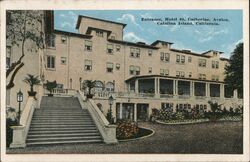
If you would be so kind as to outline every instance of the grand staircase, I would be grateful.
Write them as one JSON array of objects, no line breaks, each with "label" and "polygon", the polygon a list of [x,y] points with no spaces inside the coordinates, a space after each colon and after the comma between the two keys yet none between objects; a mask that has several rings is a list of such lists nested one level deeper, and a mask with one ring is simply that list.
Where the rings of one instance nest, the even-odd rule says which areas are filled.
[{"label": "grand staircase", "polygon": [[36,109],[33,116],[27,138],[26,142],[28,146],[31,145],[57,144],[70,143],[98,143],[103,141],[99,132],[95,125],[93,120],[90,115],[87,109],[82,109],[79,102],[77,98],[73,97],[43,97],[41,103],[40,109]]}]

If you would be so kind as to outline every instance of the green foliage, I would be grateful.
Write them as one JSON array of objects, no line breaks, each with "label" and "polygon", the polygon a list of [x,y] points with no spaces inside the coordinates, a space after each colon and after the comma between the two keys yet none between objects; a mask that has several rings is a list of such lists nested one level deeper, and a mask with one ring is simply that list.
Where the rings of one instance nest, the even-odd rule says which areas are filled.
[{"label": "green foliage", "polygon": [[29,86],[30,84],[30,91],[33,92],[34,91],[33,88],[34,85],[39,85],[40,83],[40,79],[39,81],[38,76],[30,75],[32,74],[27,74],[27,75],[24,80],[24,82],[28,84]]},{"label": "green foliage", "polygon": [[47,80],[47,83],[45,85],[46,89],[50,92],[51,95],[54,88],[55,89],[57,86],[57,82],[56,81],[50,82]]},{"label": "green foliage", "polygon": [[243,96],[243,43],[239,43],[234,50],[230,58],[229,63],[229,64],[225,66],[225,71],[226,77],[225,75],[225,80],[224,80],[230,90],[238,89],[239,95],[239,96]]},{"label": "green foliage", "polygon": [[137,123],[126,120],[121,120],[117,122],[116,135],[117,139],[127,139],[131,138],[136,137],[139,131],[139,129]]},{"label": "green foliage", "polygon": [[89,95],[89,98],[93,98],[90,96],[93,96],[93,94],[91,94],[92,87],[93,89],[96,85],[96,81],[94,80],[95,81],[91,80],[84,80],[83,85],[86,90],[87,87],[88,91],[87,98]]},{"label": "green foliage", "polygon": [[175,115],[176,120],[184,120],[185,117],[183,112],[177,112]]},{"label": "green foliage", "polygon": [[[15,77],[19,70],[24,66],[24,62],[22,60],[27,53],[28,52],[37,52],[39,48],[40,49],[44,49],[44,34],[42,30],[43,11],[29,10],[7,10],[6,13],[6,42],[11,45],[14,46],[20,47],[20,53],[15,53],[15,58],[17,58],[18,59],[14,60],[6,72],[6,78],[10,78],[8,84],[6,85],[6,89],[10,89],[15,86],[14,81]],[[29,46],[26,45],[26,42],[29,42]]]},{"label": "green foliage", "polygon": [[10,107],[6,109],[6,147],[10,147],[8,146],[12,143],[13,133],[13,129],[12,131],[11,126],[15,126],[18,125],[17,115],[15,109]]}]

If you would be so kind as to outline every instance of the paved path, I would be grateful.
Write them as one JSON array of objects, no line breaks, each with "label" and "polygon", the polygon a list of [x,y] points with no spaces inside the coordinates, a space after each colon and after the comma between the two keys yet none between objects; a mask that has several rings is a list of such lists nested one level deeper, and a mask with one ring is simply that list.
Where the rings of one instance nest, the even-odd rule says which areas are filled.
[{"label": "paved path", "polygon": [[121,142],[118,144],[113,145],[99,144],[70,144],[49,146],[44,146],[28,147],[24,149],[7,149],[7,153],[74,153],[86,153],[90,154],[97,153],[141,153],[197,153],[210,154],[208,153],[219,154],[223,153],[228,154],[234,153],[237,154],[242,153],[243,137],[242,138],[243,132],[242,122],[221,122],[217,123],[206,123],[186,125],[177,125],[173,126],[156,124],[148,123],[139,123],[140,126],[147,127],[155,130],[155,134],[151,137],[139,140],[127,142]]}]

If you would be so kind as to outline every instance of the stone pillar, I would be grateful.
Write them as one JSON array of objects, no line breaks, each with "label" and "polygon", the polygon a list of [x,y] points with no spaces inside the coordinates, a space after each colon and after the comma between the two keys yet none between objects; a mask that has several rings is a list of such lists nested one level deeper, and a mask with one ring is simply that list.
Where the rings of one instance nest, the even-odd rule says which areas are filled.
[{"label": "stone pillar", "polygon": [[139,89],[138,80],[137,78],[135,81],[135,93],[139,93]]},{"label": "stone pillar", "polygon": [[157,81],[157,93],[160,94],[160,78],[158,78]]},{"label": "stone pillar", "polygon": [[154,81],[154,87],[155,95],[158,94],[157,90],[158,90],[157,86],[158,87],[157,83],[158,84],[157,78],[155,78]]},{"label": "stone pillar", "polygon": [[118,118],[122,119],[123,106],[122,102],[121,104],[120,102],[120,111],[119,109],[120,113],[119,112],[120,117]]},{"label": "stone pillar", "polygon": [[191,83],[192,87],[191,86],[192,94],[190,95],[195,96],[195,88],[193,80]]},{"label": "stone pillar", "polygon": [[208,83],[206,83],[206,97],[210,97],[210,84]]},{"label": "stone pillar", "polygon": [[137,119],[137,104],[135,102],[134,107],[134,120],[136,123]]},{"label": "stone pillar", "polygon": [[220,98],[224,98],[224,84],[220,84]]},{"label": "stone pillar", "polygon": [[178,80],[176,80],[175,89],[176,90],[175,94],[178,95]]},{"label": "stone pillar", "polygon": [[236,88],[233,92],[233,98],[237,98],[236,99],[238,98],[238,93]]},{"label": "stone pillar", "polygon": [[22,147],[22,148],[26,147],[25,138],[25,131],[24,133],[25,126],[14,126],[10,127],[13,129],[13,140],[11,144],[10,143],[10,148],[18,148]]}]

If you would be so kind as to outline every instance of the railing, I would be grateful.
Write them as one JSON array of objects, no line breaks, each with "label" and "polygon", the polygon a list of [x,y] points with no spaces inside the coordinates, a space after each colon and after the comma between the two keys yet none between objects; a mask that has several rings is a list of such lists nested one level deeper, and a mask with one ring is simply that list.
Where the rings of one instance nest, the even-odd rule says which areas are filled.
[{"label": "railing", "polygon": [[[104,142],[109,144],[113,143],[117,143],[118,142],[116,138],[116,125],[111,125],[103,114],[97,106],[92,99],[87,99],[87,102],[84,103],[88,104],[86,106],[89,111],[89,112],[95,123],[104,140]],[[83,101],[84,99],[84,93],[80,91],[78,95],[80,100]]]},{"label": "railing", "polygon": [[13,141],[10,146],[11,148],[24,147],[26,146],[26,140],[29,130],[31,122],[35,107],[35,101],[33,97],[29,97],[25,106],[23,110],[21,115],[20,122],[21,126],[14,126],[12,127],[13,131]]},{"label": "railing", "polygon": [[190,95],[179,95],[178,98],[181,99],[189,99],[190,97]]},{"label": "railing", "polygon": [[[54,95],[63,96],[68,96],[66,95],[71,96],[76,95],[76,90],[72,89],[66,89],[56,88],[52,90],[52,94]],[[49,91],[45,89],[44,94],[46,95],[51,93]]]},{"label": "railing", "polygon": [[206,96],[195,96],[195,99],[201,100],[205,100],[206,98]]},{"label": "railing", "polygon": [[167,94],[160,94],[160,98],[173,98],[174,96],[175,95]]}]

